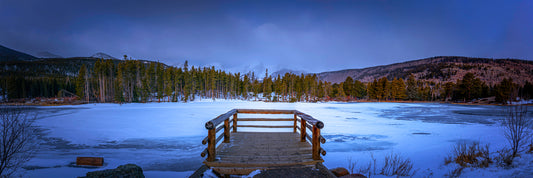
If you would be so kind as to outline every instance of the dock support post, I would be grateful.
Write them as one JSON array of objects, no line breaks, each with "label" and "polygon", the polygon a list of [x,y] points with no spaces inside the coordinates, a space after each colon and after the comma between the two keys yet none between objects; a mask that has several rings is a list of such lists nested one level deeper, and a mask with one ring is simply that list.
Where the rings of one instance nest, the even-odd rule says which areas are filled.
[{"label": "dock support post", "polygon": [[216,129],[209,129],[208,132],[208,146],[207,151],[208,149],[208,154],[207,161],[211,162],[214,161],[215,161],[216,153],[215,146],[216,148]]},{"label": "dock support post", "polygon": [[233,116],[233,132],[237,132],[237,114],[236,112]]},{"label": "dock support post", "polygon": [[224,120],[224,143],[229,143],[230,141],[230,132],[229,123],[229,119],[225,119],[227,120]]},{"label": "dock support post", "polygon": [[293,132],[296,133],[297,129],[297,116],[295,112],[294,117],[294,125]]},{"label": "dock support post", "polygon": [[306,133],[307,135],[306,130],[306,121],[303,119],[299,120],[301,121],[300,132],[300,138],[301,138],[300,140],[301,142],[305,142],[306,140]]},{"label": "dock support post", "polygon": [[315,126],[313,126],[312,133],[312,156],[313,160],[320,160],[320,129]]}]

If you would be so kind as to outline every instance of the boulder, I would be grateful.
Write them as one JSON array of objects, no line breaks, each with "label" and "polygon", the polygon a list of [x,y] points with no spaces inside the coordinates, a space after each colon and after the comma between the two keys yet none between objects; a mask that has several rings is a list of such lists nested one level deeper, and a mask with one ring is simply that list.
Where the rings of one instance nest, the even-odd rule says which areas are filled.
[{"label": "boulder", "polygon": [[142,168],[134,164],[128,164],[119,166],[115,169],[108,169],[99,171],[89,172],[87,173],[85,178],[145,178],[144,174],[143,173]]},{"label": "boulder", "polygon": [[350,174],[348,170],[344,168],[340,167],[332,169],[329,170],[336,176],[339,177],[343,176],[348,175]]}]

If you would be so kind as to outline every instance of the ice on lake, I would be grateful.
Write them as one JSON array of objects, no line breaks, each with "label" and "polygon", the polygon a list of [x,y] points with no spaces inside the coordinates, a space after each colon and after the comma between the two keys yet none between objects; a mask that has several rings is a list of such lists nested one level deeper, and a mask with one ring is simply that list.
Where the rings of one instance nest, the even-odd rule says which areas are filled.
[{"label": "ice on lake", "polygon": [[[275,103],[236,101],[210,101],[188,103],[108,104],[91,104],[72,106],[34,107],[33,110],[39,113],[39,120],[35,123],[39,126],[41,145],[34,158],[26,164],[25,176],[32,177],[82,176],[89,171],[114,168],[122,164],[133,163],[142,167],[148,177],[187,176],[202,165],[201,151],[207,147],[200,142],[207,134],[204,123],[234,108],[267,109],[295,109],[308,114],[326,123],[321,133],[328,141],[321,146],[329,153],[323,157],[328,168],[348,167],[348,160],[357,161],[360,165],[367,164],[371,156],[381,159],[384,155],[393,152],[398,153],[413,160],[415,168],[422,170],[419,174],[432,174],[438,177],[449,171],[442,167],[444,157],[448,155],[454,143],[464,141],[478,141],[485,144],[490,144],[493,149],[501,148],[507,143],[498,122],[503,118],[502,112],[504,108],[500,106],[471,106],[431,103]],[[68,166],[79,156],[100,156],[105,158],[106,166],[96,169],[80,168]],[[292,129],[277,129],[285,131],[292,131]]]}]

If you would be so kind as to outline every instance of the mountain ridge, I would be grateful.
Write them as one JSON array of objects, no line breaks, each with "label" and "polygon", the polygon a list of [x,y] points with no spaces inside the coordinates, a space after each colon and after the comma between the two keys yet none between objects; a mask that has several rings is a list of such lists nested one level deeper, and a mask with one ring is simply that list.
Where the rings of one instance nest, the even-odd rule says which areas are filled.
[{"label": "mountain ridge", "polygon": [[38,60],[38,58],[34,56],[18,51],[4,46],[0,45],[0,61],[31,61]]},{"label": "mountain ridge", "polygon": [[[517,59],[504,59],[482,58],[458,56],[437,56],[433,57],[371,67],[356,69],[345,69],[341,70],[316,73],[320,80],[335,83],[343,82],[347,77],[364,82],[371,82],[375,79],[385,77],[390,80],[394,78],[401,78],[406,79],[412,74],[419,80],[438,83],[455,82],[460,79],[467,73],[473,73],[484,82],[489,85],[493,85],[499,82],[505,78],[512,78],[518,84],[524,84],[526,81],[533,82],[533,61]],[[49,66],[44,72],[53,69],[53,65],[59,65],[65,70],[64,66],[72,64],[76,62],[83,63],[89,66],[93,64],[92,60],[99,59],[111,59],[118,64],[121,60],[107,54],[99,52],[89,57],[76,57],[62,58],[60,57],[40,58],[5,47],[0,44],[0,62],[9,62],[9,66],[21,65],[20,62],[24,65],[29,65],[28,62]],[[286,73],[301,74],[311,74],[304,71],[299,71],[291,69],[281,69],[269,75],[276,77],[278,74],[282,76]],[[51,73],[67,73],[71,76],[76,74],[81,64],[76,64],[77,69],[69,67],[69,71],[55,71]],[[155,62],[156,61],[141,60],[145,62]]]},{"label": "mountain ridge", "polygon": [[318,73],[319,79],[334,83],[339,83],[344,81],[348,76],[363,82],[371,82],[375,79],[385,77],[390,80],[394,78],[401,78],[406,79],[411,73],[419,80],[431,81],[439,83],[444,82],[455,82],[469,72],[473,73],[483,81],[490,85],[497,83],[505,78],[513,78],[517,83],[522,84],[526,81],[531,81],[533,77],[533,61],[516,59],[502,59],[480,58],[457,56],[436,56],[427,58],[403,62],[358,69],[347,69],[335,71],[331,71]]}]

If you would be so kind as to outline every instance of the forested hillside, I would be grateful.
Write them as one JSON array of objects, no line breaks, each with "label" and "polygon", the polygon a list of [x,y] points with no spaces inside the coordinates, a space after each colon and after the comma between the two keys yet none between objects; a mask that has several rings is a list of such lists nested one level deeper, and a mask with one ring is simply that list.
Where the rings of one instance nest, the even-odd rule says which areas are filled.
[{"label": "forested hillside", "polygon": [[371,82],[375,79],[385,77],[389,80],[396,78],[400,78],[407,79],[412,73],[417,80],[439,83],[454,82],[463,77],[466,73],[472,73],[483,82],[491,86],[495,85],[505,78],[513,78],[516,83],[523,85],[526,81],[533,82],[533,61],[513,59],[498,59],[476,58],[453,56],[440,56],[429,58],[381,66],[372,67],[361,69],[351,69],[336,71],[319,73],[319,79],[334,83],[339,83],[343,81],[348,77],[365,82]]},{"label": "forested hillside", "polygon": [[[533,94],[533,87],[530,82],[531,78],[523,79],[525,74],[531,76],[531,61],[507,60],[472,59],[467,62],[462,59],[444,59],[440,57],[366,69],[360,69],[355,77],[347,76],[337,83],[321,80],[319,76],[327,80],[332,76],[341,77],[350,71],[325,74],[298,74],[288,73],[272,76],[265,70],[265,77],[259,78],[252,72],[243,74],[227,72],[213,67],[201,67],[189,66],[187,62],[182,66],[169,66],[159,62],[128,59],[125,55],[124,60],[87,58],[68,58],[44,59],[33,61],[1,61],[3,69],[0,73],[0,85],[3,102],[12,102],[29,101],[38,97],[61,97],[60,92],[74,93],[79,100],[86,102],[188,102],[198,98],[256,100],[291,102],[301,101],[305,102],[328,101],[334,100],[341,101],[369,100],[382,101],[445,101],[466,102],[492,96],[496,96],[496,101],[502,103],[519,97],[530,98]],[[494,73],[498,73],[498,78],[490,78]]]}]

